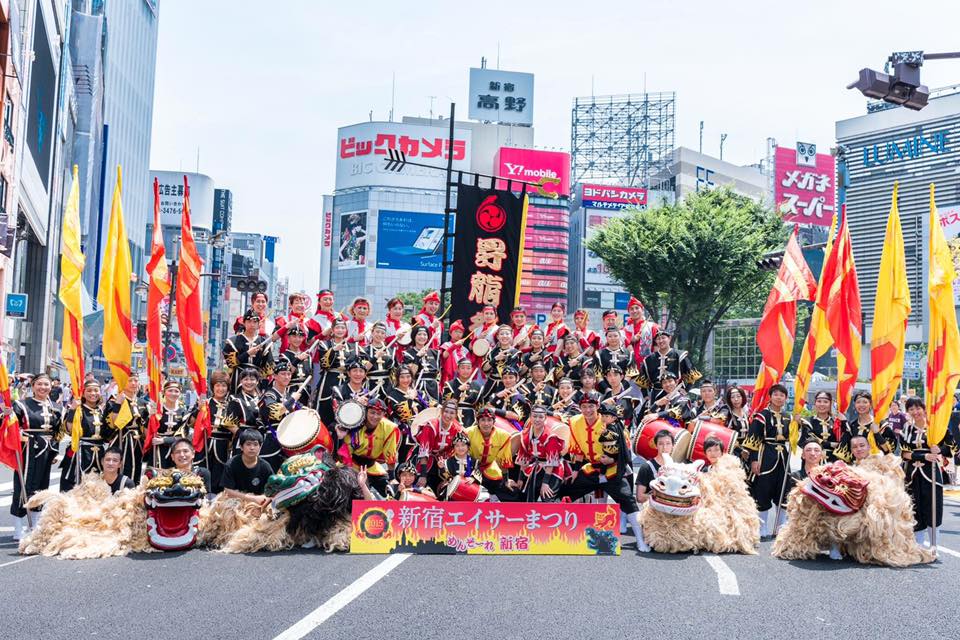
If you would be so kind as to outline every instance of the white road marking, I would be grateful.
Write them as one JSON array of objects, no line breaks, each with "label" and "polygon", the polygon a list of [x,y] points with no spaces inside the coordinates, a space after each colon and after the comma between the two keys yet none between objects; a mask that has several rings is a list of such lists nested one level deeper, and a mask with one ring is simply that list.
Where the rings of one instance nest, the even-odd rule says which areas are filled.
[{"label": "white road marking", "polygon": [[718,556],[711,554],[706,554],[702,556],[716,573],[718,581],[719,590],[722,595],[740,595],[737,578],[735,574],[725,562]]},{"label": "white road marking", "polygon": [[[4,483],[0,484],[0,493],[12,492],[14,483],[11,481]],[[51,482],[55,480],[59,482],[60,475],[60,471],[58,468],[55,472],[51,472],[50,478]]]},{"label": "white road marking", "polygon": [[388,557],[324,603],[295,624],[274,638],[274,640],[300,640],[384,577],[392,570],[408,558],[412,554],[393,554]]},{"label": "white road marking", "polygon": [[958,552],[940,545],[937,545],[937,552],[939,553],[941,552],[954,557],[960,558],[960,552]]},{"label": "white road marking", "polygon": [[36,555],[32,555],[8,562],[0,564],[0,568],[12,565],[34,559],[41,556]]}]

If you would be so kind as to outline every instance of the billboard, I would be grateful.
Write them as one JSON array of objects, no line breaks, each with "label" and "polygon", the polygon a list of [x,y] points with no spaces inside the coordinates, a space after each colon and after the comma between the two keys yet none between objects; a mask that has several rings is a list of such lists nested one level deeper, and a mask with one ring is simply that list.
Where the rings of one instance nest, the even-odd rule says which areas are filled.
[{"label": "billboard", "polygon": [[[387,122],[370,122],[339,128],[338,134],[335,190],[369,186],[388,186],[444,190],[446,164],[450,152],[447,126],[432,126]],[[471,133],[470,129],[455,129],[453,149],[453,170],[470,170]],[[435,169],[406,165],[401,172],[386,171],[386,154],[390,148],[405,153],[407,160],[439,167]]]},{"label": "billboard", "polygon": [[533,117],[534,75],[529,73],[515,72],[483,68],[471,68],[469,79],[468,115],[469,119],[510,124],[532,126]]},{"label": "billboard", "polygon": [[582,184],[581,206],[589,208],[615,210],[619,210],[627,208],[644,208],[648,202],[648,192],[646,188],[627,187],[592,184]]},{"label": "billboard", "polygon": [[[508,147],[501,147],[496,156],[495,161],[498,176],[520,180],[527,182],[536,182],[543,178],[559,179],[560,184],[556,193],[561,196],[568,196],[570,192],[570,153]],[[500,186],[505,189],[505,184]]]},{"label": "billboard", "polygon": [[[584,272],[584,283],[590,285],[615,285],[608,268],[599,256],[589,249],[584,242],[585,253]],[[586,213],[586,237],[589,238],[592,231],[603,226],[612,219],[618,216],[614,213],[609,213],[591,211]]]},{"label": "billboard", "polygon": [[[184,176],[187,177],[190,191],[191,219],[194,227],[213,229],[216,192],[213,180],[208,176],[202,174],[172,171],[150,171],[151,185],[155,178],[159,186],[161,226],[180,226],[182,219]],[[232,195],[230,196],[230,208],[232,216]]]},{"label": "billboard", "polygon": [[440,272],[443,252],[443,214],[404,212],[380,209],[378,213],[376,267],[384,269],[396,269]]},{"label": "billboard", "polygon": [[775,202],[784,221],[829,226],[832,222],[835,206],[835,158],[829,154],[815,153],[815,145],[798,143],[797,149],[778,146],[775,151]]},{"label": "billboard", "polygon": [[957,279],[954,282],[954,295],[955,305],[960,306],[960,204],[947,207],[938,207],[937,212],[939,216],[942,229],[953,258],[954,266],[958,275]]},{"label": "billboard", "polygon": [[366,229],[367,211],[342,213],[340,217],[340,231],[338,245],[338,268],[342,269],[361,268],[366,266]]},{"label": "billboard", "polygon": [[30,76],[27,131],[27,143],[45,189],[49,189],[51,154],[54,138],[54,112],[57,87],[56,69],[53,62],[46,28],[41,7],[37,6],[35,10],[35,25],[33,35],[33,49],[34,59]]}]

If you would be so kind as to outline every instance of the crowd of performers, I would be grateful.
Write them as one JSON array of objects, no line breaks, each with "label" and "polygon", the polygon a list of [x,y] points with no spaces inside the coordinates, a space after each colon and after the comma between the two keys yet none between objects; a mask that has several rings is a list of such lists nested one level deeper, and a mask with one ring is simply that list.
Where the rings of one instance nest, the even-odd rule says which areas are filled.
[{"label": "crowd of performers", "polygon": [[[924,403],[913,397],[906,402],[907,420],[875,422],[869,392],[854,394],[855,420],[838,416],[829,392],[816,394],[812,415],[801,420],[802,470],[790,474],[787,390],[779,384],[771,388],[769,406],[751,416],[747,392],[734,386],[722,393],[700,374],[686,353],[673,347],[671,333],[645,317],[643,304],[631,297],[625,324],[613,310],[603,313],[601,332],[590,330],[587,310],[576,310],[569,325],[564,304],[554,304],[546,327],[531,324],[522,308],[513,309],[510,325],[499,325],[495,307],[484,307],[481,320],[468,330],[460,320],[444,325],[437,292],[428,295],[411,323],[404,322],[404,302],[390,299],[384,321],[369,320],[370,301],[357,297],[344,312],[337,312],[332,291],[321,291],[315,313],[308,314],[306,295],[291,295],[287,315],[269,318],[266,297],[257,293],[222,350],[225,369],[211,373],[208,405],[213,428],[200,453],[191,444],[198,406],[184,407],[180,383],[168,379],[158,406],[143,399],[136,374],[113,398],[102,398],[100,384],[90,379],[69,407],[50,400],[50,379],[41,373],[32,379],[32,396],[13,403],[23,431],[23,487],[17,475],[11,511],[21,532],[27,497],[49,486],[50,471],[77,411],[83,412],[79,449],[62,456],[61,492],[71,489],[85,473],[100,471],[114,490],[139,483],[144,466],[200,470],[209,491],[257,500],[265,480],[290,455],[323,445],[337,462],[358,471],[365,497],[422,500],[555,501],[610,498],[619,505],[641,551],[647,550],[636,514],[648,498],[648,487],[668,457],[704,460],[704,473],[724,452],[740,457],[761,518],[761,534],[770,535],[789,489],[815,464],[839,460],[852,465],[875,452],[900,455],[914,506],[917,536],[942,522],[943,465],[956,453],[951,435],[937,446],[927,446]],[[159,419],[159,431],[147,432],[153,415]]]}]

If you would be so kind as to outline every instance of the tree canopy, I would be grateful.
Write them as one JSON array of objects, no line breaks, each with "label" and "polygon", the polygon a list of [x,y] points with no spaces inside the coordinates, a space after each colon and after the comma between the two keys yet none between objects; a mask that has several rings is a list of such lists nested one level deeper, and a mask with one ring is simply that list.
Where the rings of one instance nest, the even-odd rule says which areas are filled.
[{"label": "tree canopy", "polygon": [[666,311],[666,324],[676,330],[676,342],[701,363],[709,333],[732,308],[762,306],[775,275],[760,269],[756,262],[766,253],[784,248],[788,233],[778,213],[746,197],[734,193],[728,188],[718,188],[689,195],[679,203],[629,212],[626,216],[612,220],[593,234],[586,245],[604,261],[613,277],[643,301],[651,315]]}]

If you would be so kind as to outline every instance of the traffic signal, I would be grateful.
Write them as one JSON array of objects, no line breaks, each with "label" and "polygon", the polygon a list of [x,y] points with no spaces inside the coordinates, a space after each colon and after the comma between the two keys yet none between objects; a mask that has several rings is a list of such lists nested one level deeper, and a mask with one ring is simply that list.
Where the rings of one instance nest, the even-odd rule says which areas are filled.
[{"label": "traffic signal", "polygon": [[768,271],[778,271],[782,262],[783,256],[783,252],[780,252],[772,254],[767,254],[757,261],[757,265],[761,270]]},{"label": "traffic signal", "polygon": [[266,292],[268,288],[267,283],[256,277],[233,277],[233,285],[240,293]]},{"label": "traffic signal", "polygon": [[136,332],[136,340],[139,342],[146,342],[147,338],[147,323],[144,319],[143,321],[137,321]]},{"label": "traffic signal", "polygon": [[920,68],[923,62],[924,56],[922,51],[893,53],[888,60],[893,63],[894,71],[893,75],[866,68],[860,70],[858,79],[846,88],[859,90],[864,96],[903,106],[912,110],[920,110],[928,104],[929,88],[920,82]]}]

